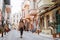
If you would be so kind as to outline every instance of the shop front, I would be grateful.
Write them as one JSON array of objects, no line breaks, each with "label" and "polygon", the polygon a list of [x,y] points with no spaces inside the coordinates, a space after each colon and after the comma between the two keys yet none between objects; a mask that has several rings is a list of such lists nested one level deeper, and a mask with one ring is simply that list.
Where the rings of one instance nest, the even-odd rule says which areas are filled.
[{"label": "shop front", "polygon": [[[59,21],[60,21],[60,12],[58,12],[56,13],[56,11],[60,9],[60,7],[57,7],[51,10],[49,10],[40,14],[40,26],[43,33],[45,34],[49,34],[50,35],[51,34],[52,35],[52,34],[56,34],[57,32],[58,34],[60,33],[60,22]],[[55,13],[56,13],[56,14]]]},{"label": "shop front", "polygon": [[57,21],[56,28],[56,33],[59,34],[59,38],[60,36],[60,10],[57,10],[56,13],[55,17],[56,15],[56,23]]}]

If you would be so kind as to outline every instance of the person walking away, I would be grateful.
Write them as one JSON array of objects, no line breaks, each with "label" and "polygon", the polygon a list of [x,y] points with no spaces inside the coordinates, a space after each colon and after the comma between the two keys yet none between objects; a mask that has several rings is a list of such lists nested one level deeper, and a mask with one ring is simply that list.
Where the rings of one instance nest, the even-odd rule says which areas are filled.
[{"label": "person walking away", "polygon": [[40,29],[39,25],[37,25],[37,32],[39,36]]},{"label": "person walking away", "polygon": [[10,30],[7,24],[5,24],[4,31],[6,36],[6,32],[7,34]]},{"label": "person walking away", "polygon": [[23,20],[19,22],[19,29],[21,37],[22,38],[24,28],[24,24]]}]

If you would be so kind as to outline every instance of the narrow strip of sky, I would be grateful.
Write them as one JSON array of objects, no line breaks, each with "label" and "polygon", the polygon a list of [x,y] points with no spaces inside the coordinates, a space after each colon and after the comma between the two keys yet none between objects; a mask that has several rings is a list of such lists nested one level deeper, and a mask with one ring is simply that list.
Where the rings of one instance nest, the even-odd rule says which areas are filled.
[{"label": "narrow strip of sky", "polygon": [[21,7],[23,7],[21,5],[23,1],[24,0],[11,0],[11,12],[12,14],[16,13],[20,13],[18,12],[21,11]]}]

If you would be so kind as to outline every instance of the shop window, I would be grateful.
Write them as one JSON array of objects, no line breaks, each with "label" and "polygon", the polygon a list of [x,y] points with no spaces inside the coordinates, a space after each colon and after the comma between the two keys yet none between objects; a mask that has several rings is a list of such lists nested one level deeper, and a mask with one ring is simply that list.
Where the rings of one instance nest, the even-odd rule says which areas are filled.
[{"label": "shop window", "polygon": [[57,24],[60,24],[60,13],[59,9],[56,13],[56,18]]},{"label": "shop window", "polygon": [[57,10],[56,13],[56,20],[57,24],[55,25],[57,25],[56,28],[56,32],[59,33],[60,33],[60,10]]}]

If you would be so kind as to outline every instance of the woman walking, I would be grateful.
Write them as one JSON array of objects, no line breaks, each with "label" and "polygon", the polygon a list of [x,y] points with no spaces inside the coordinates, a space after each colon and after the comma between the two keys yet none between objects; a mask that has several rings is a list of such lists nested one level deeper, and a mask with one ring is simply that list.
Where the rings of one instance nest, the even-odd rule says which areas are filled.
[{"label": "woman walking", "polygon": [[22,38],[24,28],[24,24],[23,20],[20,20],[19,25],[19,29],[21,37]]},{"label": "woman walking", "polygon": [[6,34],[7,33],[10,31],[8,24],[5,24],[4,28],[5,36]]}]

